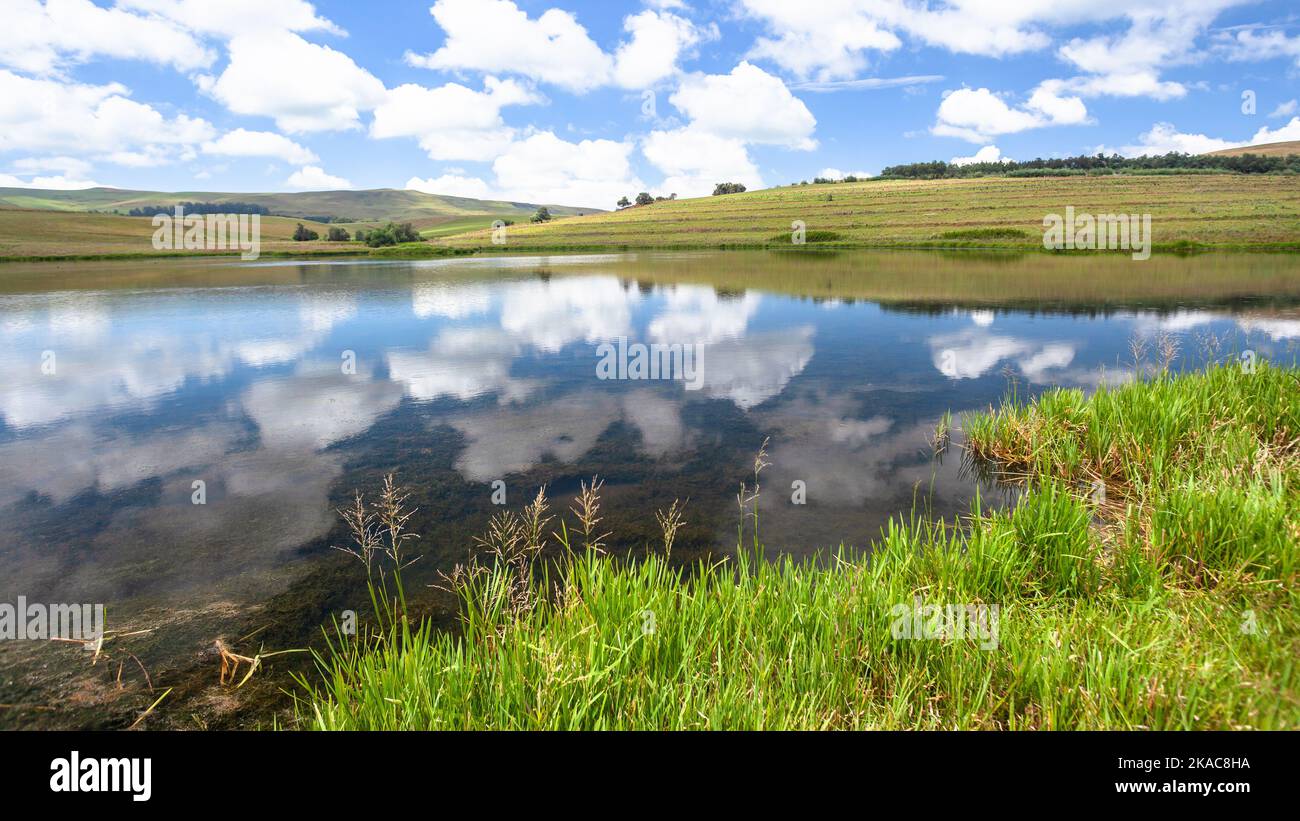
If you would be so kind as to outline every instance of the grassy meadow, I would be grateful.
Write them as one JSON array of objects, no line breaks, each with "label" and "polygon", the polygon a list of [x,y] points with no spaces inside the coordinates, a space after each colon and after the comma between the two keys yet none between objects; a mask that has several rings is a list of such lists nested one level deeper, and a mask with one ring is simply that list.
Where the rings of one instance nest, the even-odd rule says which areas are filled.
[{"label": "grassy meadow", "polygon": [[[155,251],[150,243],[155,230],[150,218],[48,210],[0,209],[0,261],[34,260],[67,258],[185,256],[239,255],[239,251]],[[305,220],[283,217],[261,216],[261,251],[262,255],[364,253],[369,250],[359,243],[315,241],[295,242],[290,238],[300,222],[324,238],[329,226]]]},{"label": "grassy meadow", "polygon": [[[551,513],[542,494],[521,512],[498,514],[470,564],[445,578],[462,602],[462,628],[450,634],[398,619],[400,590],[383,553],[401,560],[400,494],[384,497],[361,533],[357,551],[378,574],[376,608],[382,629],[334,638],[317,660],[319,673],[300,678],[297,724],[315,729],[1300,729],[1300,689],[1297,572],[1300,567],[1300,370],[1261,363],[1175,375],[1153,365],[1140,380],[1089,395],[1055,389],[1028,403],[1015,400],[962,421],[970,463],[1025,486],[1015,507],[947,522],[910,518],[892,520],[868,555],[841,554],[822,564],[762,560],[763,454],[755,458],[753,482],[742,491],[734,557],[684,568],[670,560],[681,509],[657,511],[664,538],[641,558],[602,556],[598,484],[587,485],[572,511]],[[547,543],[568,551],[558,565],[535,561]],[[936,431],[935,448],[947,448],[947,428]]]},{"label": "grassy meadow", "polygon": [[1033,178],[996,177],[919,181],[885,181],[789,186],[723,196],[659,202],[618,212],[555,219],[549,223],[510,225],[506,245],[492,245],[490,231],[476,231],[440,240],[449,246],[499,251],[632,248],[694,248],[790,246],[793,220],[805,222],[808,247],[982,248],[1042,250],[1043,218],[1048,213],[1064,214],[1067,205],[1082,213],[1151,213],[1155,250],[1202,248],[1300,249],[1300,180],[1282,175],[1189,174],[1185,175],[1127,175]]}]

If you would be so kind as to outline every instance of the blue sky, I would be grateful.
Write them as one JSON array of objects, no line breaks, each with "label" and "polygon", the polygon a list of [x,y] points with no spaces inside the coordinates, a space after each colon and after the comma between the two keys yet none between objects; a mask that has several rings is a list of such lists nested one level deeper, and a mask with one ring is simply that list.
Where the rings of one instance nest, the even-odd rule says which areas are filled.
[{"label": "blue sky", "polygon": [[1292,3],[1225,0],[1015,0],[427,0],[366,3],[292,0],[118,0],[6,0],[6,30],[0,37],[0,185],[238,191],[411,187],[438,193],[609,208],[623,194],[702,195],[724,179],[762,188],[826,174],[875,173],[887,164],[934,159],[1055,156],[1104,150],[1130,154],[1201,150],[1300,137],[1300,15]]}]

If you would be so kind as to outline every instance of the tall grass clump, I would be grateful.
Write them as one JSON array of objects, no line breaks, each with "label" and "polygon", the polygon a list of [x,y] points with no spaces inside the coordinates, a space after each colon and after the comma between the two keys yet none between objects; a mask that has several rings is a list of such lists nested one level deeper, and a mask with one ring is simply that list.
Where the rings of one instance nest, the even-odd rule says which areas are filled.
[{"label": "tall grass clump", "polygon": [[317,658],[319,676],[299,679],[298,726],[317,729],[1165,729],[1299,728],[1296,554],[1299,543],[1296,372],[1262,364],[1252,375],[1218,367],[1197,375],[1160,373],[1136,383],[1094,392],[1056,391],[963,421],[972,458],[994,458],[1027,486],[1010,509],[987,511],[976,498],[968,516],[952,521],[895,517],[868,552],[839,551],[822,563],[763,557],[759,511],[765,446],[738,494],[737,550],[725,558],[681,566],[666,556],[685,513],[679,504],[658,513],[665,550],[638,558],[609,554],[600,522],[600,483],[585,484],[572,510],[553,515],[542,490],[523,511],[498,513],[471,559],[444,578],[461,605],[459,631],[383,623],[366,635],[334,637]]},{"label": "tall grass clump", "polygon": [[1201,372],[1174,375],[1164,368],[1153,376],[1116,387],[1102,387],[1086,400],[1079,390],[1050,390],[1031,403],[1004,407],[966,420],[969,447],[976,456],[998,464],[1003,470],[1035,481],[1048,477],[1095,488],[1105,514],[1124,520],[1111,547],[1121,554],[1117,560],[1131,569],[1141,566],[1183,583],[1207,585],[1269,581],[1289,584],[1295,580],[1295,546],[1300,534],[1300,382],[1297,371],[1263,362],[1213,366]]}]

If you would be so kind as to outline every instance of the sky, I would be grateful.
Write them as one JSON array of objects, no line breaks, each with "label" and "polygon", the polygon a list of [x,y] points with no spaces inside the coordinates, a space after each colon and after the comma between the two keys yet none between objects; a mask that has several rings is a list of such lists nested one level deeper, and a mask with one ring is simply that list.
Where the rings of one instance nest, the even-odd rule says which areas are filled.
[{"label": "sky", "polygon": [[876,174],[887,165],[927,160],[1024,159],[1092,153],[1195,153],[1245,144],[1300,139],[1300,10],[1293,1],[1199,0],[446,0],[351,2],[288,0],[4,0],[4,29],[0,33],[0,186],[242,192],[383,188],[408,188],[449,195],[605,208],[638,193],[702,197],[724,180],[760,189],[825,176]]}]

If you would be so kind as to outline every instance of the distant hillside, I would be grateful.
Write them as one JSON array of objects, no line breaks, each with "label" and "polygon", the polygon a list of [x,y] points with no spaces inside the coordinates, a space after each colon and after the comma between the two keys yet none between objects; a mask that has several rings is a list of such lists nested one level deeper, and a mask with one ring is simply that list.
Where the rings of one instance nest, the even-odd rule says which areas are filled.
[{"label": "distant hillside", "polygon": [[[532,203],[481,200],[394,189],[347,190],[292,193],[235,193],[194,191],[164,192],[100,188],[67,191],[19,188],[0,188],[0,207],[47,210],[115,212],[125,214],[133,208],[191,202],[236,202],[264,205],[272,214],[302,218],[327,218],[356,221],[408,221],[428,225],[459,217],[484,216],[527,219],[540,206]],[[599,210],[546,204],[553,216],[564,216],[595,212]]]},{"label": "distant hillside", "polygon": [[858,247],[1043,249],[1044,215],[1061,214],[1069,204],[1080,214],[1150,214],[1155,250],[1209,247],[1300,249],[1300,204],[1296,200],[1296,178],[1285,174],[1204,174],[1127,175],[864,181],[855,183],[789,186],[745,193],[658,202],[614,212],[511,227],[505,247],[494,245],[489,231],[477,230],[432,240],[457,249],[531,251],[763,247],[802,250]]},{"label": "distant hillside", "polygon": [[1264,156],[1277,156],[1300,155],[1300,140],[1263,144],[1238,148],[1227,149],[1211,152],[1207,152],[1207,156],[1239,156],[1247,154],[1252,154]]}]

